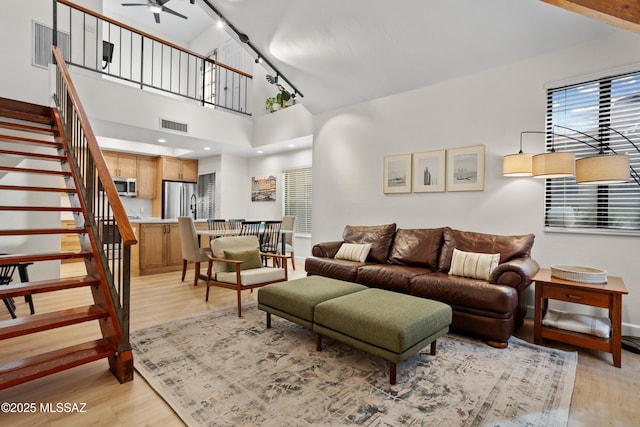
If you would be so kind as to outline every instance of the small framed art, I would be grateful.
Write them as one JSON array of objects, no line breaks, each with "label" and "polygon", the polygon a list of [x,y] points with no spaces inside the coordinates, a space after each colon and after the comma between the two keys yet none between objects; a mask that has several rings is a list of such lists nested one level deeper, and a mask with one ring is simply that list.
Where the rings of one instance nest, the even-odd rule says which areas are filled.
[{"label": "small framed art", "polygon": [[477,145],[473,146],[446,150],[446,191],[484,191],[485,164],[485,145]]},{"label": "small framed art", "polygon": [[383,193],[411,193],[411,154],[403,154],[401,155],[392,155],[384,157],[383,184]]},{"label": "small framed art", "polygon": [[412,186],[413,192],[445,192],[445,150],[438,150],[432,151],[413,153],[413,173]]}]

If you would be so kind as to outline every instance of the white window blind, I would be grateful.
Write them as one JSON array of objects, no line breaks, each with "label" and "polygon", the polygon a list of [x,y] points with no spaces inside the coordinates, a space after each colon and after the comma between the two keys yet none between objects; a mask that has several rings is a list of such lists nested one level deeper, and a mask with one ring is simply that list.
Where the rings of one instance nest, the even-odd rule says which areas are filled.
[{"label": "white window blind", "polygon": [[554,146],[556,151],[573,151],[577,159],[598,154],[599,140],[607,145],[606,153],[628,154],[630,158],[630,178],[628,183],[612,185],[577,185],[574,178],[546,179],[545,210],[545,229],[549,231],[569,231],[611,234],[629,234],[640,235],[640,174],[640,154],[633,144],[640,148],[640,72],[613,76],[569,86],[548,89],[546,122],[547,150]]},{"label": "white window blind", "polygon": [[200,175],[198,178],[198,183],[197,187],[198,197],[197,217],[200,219],[215,218],[215,173],[209,173],[211,174]]},{"label": "white window blind", "polygon": [[312,186],[312,167],[284,171],[283,175],[284,189],[284,208],[283,206],[284,215],[296,215],[295,228],[295,232],[302,234],[311,234]]}]

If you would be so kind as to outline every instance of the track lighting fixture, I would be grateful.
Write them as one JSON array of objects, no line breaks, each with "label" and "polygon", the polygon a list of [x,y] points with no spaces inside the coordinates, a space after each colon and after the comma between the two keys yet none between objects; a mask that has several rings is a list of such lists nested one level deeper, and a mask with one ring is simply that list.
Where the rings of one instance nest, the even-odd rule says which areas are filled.
[{"label": "track lighting fixture", "polygon": [[279,75],[277,73],[275,77],[271,75],[267,74],[266,77],[266,81],[271,84],[278,84]]}]

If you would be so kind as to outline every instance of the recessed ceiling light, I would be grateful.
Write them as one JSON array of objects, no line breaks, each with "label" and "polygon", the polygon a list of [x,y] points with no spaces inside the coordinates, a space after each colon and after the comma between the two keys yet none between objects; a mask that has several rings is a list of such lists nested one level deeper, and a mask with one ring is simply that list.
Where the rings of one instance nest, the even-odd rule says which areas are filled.
[{"label": "recessed ceiling light", "polygon": [[204,147],[204,150],[209,150],[212,148],[208,147]]},{"label": "recessed ceiling light", "polygon": [[262,154],[265,152],[262,150],[258,150],[257,152],[258,154]]},{"label": "recessed ceiling light", "polygon": [[158,139],[157,142],[161,143],[165,143],[168,142],[164,139]]},{"label": "recessed ceiling light", "polygon": [[289,148],[293,148],[296,146],[293,144],[289,144],[288,146]]},{"label": "recessed ceiling light", "polygon": [[217,23],[217,28],[220,29],[224,28],[225,24],[224,21],[220,20]]}]

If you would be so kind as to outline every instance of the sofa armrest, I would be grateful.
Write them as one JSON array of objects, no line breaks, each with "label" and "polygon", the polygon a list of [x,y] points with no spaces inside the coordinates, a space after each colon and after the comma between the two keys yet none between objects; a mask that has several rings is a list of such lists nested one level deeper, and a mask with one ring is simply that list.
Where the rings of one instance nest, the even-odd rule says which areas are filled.
[{"label": "sofa armrest", "polygon": [[312,248],[312,255],[318,257],[330,258],[334,258],[339,249],[343,242],[344,241],[332,241],[330,242],[323,242],[315,244]]},{"label": "sofa armrest", "polygon": [[533,258],[516,258],[499,265],[492,273],[489,281],[491,283],[509,286],[514,288],[519,292],[520,292],[527,288],[532,282],[532,278],[539,269],[539,265]]}]

